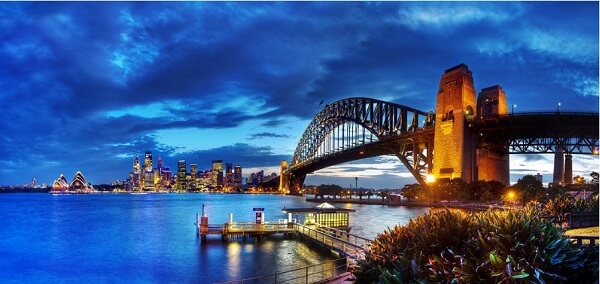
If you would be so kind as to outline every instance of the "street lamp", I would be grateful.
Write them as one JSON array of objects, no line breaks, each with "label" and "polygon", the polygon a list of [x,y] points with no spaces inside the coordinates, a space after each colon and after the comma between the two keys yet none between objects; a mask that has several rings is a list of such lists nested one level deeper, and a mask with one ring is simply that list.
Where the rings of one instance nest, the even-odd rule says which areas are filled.
[{"label": "street lamp", "polygon": [[428,174],[426,177],[426,181],[431,191],[431,194],[430,203],[431,205],[434,195],[433,185],[436,179],[434,175],[432,174]]},{"label": "street lamp", "polygon": [[514,114],[514,108],[518,106],[515,104],[513,104],[512,107],[511,113]]},{"label": "street lamp", "polygon": [[515,199],[515,193],[513,191],[509,191],[507,195],[509,203],[510,205],[508,206],[512,209],[513,200]]},{"label": "street lamp", "polygon": [[557,112],[560,112],[560,108],[561,104],[562,103],[558,102],[557,107]]}]

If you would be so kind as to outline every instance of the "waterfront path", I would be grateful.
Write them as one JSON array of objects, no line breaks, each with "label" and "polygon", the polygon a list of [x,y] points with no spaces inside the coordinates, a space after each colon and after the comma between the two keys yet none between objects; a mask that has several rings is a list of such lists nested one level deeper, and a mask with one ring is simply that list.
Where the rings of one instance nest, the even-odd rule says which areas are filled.
[{"label": "waterfront path", "polygon": [[465,203],[459,202],[449,202],[445,201],[431,202],[408,201],[392,202],[394,203],[378,198],[369,199],[341,198],[327,198],[323,199],[319,198],[308,198],[307,196],[306,201],[320,203],[320,202],[337,203],[365,204],[372,205],[402,206],[428,207],[445,208],[456,208],[470,210],[486,210],[491,208],[498,209],[507,209],[506,205],[491,204],[472,202]]}]

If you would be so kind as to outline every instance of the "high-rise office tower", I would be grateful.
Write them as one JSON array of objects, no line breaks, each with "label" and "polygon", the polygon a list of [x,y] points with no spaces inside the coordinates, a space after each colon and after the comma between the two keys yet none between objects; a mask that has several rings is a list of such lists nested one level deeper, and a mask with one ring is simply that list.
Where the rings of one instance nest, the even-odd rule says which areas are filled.
[{"label": "high-rise office tower", "polygon": [[141,186],[140,184],[141,174],[141,167],[139,157],[137,154],[133,162],[133,169],[132,186],[132,190],[139,190]]},{"label": "high-rise office tower", "polygon": [[223,164],[222,160],[213,160],[212,163],[212,169],[211,186],[214,187],[222,186],[223,184]]},{"label": "high-rise office tower", "polygon": [[172,173],[171,169],[167,166],[162,169],[162,175],[161,179],[165,186],[168,186],[172,184]]},{"label": "high-rise office tower", "polygon": [[144,168],[143,174],[144,178],[143,179],[144,181],[143,186],[145,190],[153,190],[154,188],[154,173],[152,167],[152,155],[150,151],[146,151],[145,153]]},{"label": "high-rise office tower", "polygon": [[225,179],[225,183],[226,185],[230,185],[233,184],[233,167],[232,163],[226,163]]},{"label": "high-rise office tower", "polygon": [[185,190],[186,188],[186,161],[184,160],[180,160],[178,163],[177,181],[179,190]]},{"label": "high-rise office tower", "polygon": [[190,164],[190,185],[191,189],[195,189],[198,187],[197,182],[198,175],[197,168],[197,164]]},{"label": "high-rise office tower", "polygon": [[242,166],[240,165],[235,165],[234,170],[233,178],[233,182],[238,185],[242,183]]}]

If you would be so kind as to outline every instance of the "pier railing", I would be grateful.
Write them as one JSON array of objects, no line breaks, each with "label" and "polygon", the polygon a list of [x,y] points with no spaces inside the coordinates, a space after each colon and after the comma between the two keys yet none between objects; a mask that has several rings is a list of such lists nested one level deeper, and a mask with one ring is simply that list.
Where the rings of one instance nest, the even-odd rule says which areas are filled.
[{"label": "pier railing", "polygon": [[364,258],[364,251],[369,247],[371,240],[354,235],[342,230],[338,230],[333,228],[320,226],[310,227],[296,223],[294,226],[296,233],[309,237],[318,243],[338,252],[343,256],[346,256],[355,260]]},{"label": "pier railing", "polygon": [[599,241],[600,237],[597,235],[568,235],[572,242],[578,245],[586,245],[593,246]]},{"label": "pier railing", "polygon": [[233,223],[227,223],[223,226],[224,234],[257,234],[278,233],[293,232],[294,230],[292,226],[288,224],[274,223],[259,224],[253,223],[240,223],[237,222]]},{"label": "pier railing", "polygon": [[223,282],[219,282],[220,284],[249,283],[313,283],[334,277],[346,271],[347,263],[347,257],[337,259],[317,264],[272,274]]}]

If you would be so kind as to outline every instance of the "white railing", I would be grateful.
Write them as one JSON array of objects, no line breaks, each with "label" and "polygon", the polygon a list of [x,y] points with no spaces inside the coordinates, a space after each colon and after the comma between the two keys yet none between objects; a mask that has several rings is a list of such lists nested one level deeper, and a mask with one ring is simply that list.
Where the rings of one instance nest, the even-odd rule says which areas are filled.
[{"label": "white railing", "polygon": [[294,224],[294,227],[297,233],[304,235],[344,255],[354,259],[360,259],[364,258],[364,251],[369,247],[371,240],[355,235],[349,233],[344,231],[322,226],[310,227],[299,224]]},{"label": "white railing", "polygon": [[246,283],[313,283],[334,277],[345,272],[346,272],[347,262],[347,258],[340,258],[333,260],[318,264],[271,274],[223,282],[218,282],[221,284]]}]

